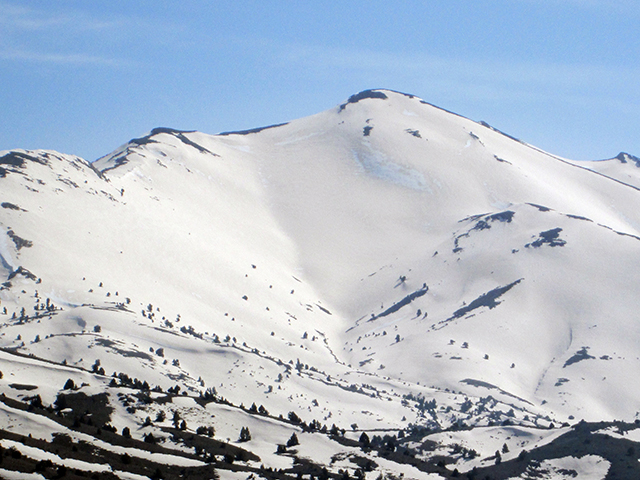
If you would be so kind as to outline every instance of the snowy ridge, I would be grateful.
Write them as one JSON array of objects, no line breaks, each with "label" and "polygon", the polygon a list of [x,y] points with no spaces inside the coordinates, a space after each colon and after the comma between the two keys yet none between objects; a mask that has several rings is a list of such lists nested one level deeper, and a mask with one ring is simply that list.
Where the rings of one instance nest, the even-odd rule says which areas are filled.
[{"label": "snowy ridge", "polygon": [[[4,432],[25,433],[25,425],[42,424],[40,410],[18,413],[11,399],[33,404],[35,395],[69,421],[33,430],[49,443],[56,428],[77,443],[80,435],[94,435],[77,409],[60,414],[61,395],[81,404],[78,392],[97,399],[118,434],[126,427],[139,444],[152,432],[164,448],[197,454],[186,463],[194,468],[228,470],[229,463],[217,441],[236,446],[245,472],[264,473],[261,468],[282,469],[284,475],[301,473],[300,458],[312,463],[304,473],[376,475],[401,473],[410,478],[440,478],[475,468],[520,478],[495,458],[495,450],[510,443],[512,456],[503,453],[504,465],[516,465],[520,451],[543,451],[544,445],[581,432],[568,427],[578,420],[634,422],[640,415],[631,379],[639,365],[635,258],[640,244],[638,159],[626,153],[602,162],[575,162],[550,155],[490,127],[433,106],[416,97],[387,90],[371,90],[355,95],[334,109],[281,125],[216,135],[160,128],[133,140],[92,164],[76,157],[43,150],[0,152],[0,275],[4,282],[0,291],[0,392],[6,395]],[[579,462],[549,460],[548,471],[619,468],[595,449]],[[215,436],[195,448],[172,422],[175,410],[193,434],[198,427],[215,426]],[[514,428],[513,437],[538,432],[516,449],[504,427]],[[149,466],[130,474],[151,476],[158,461],[149,459]],[[102,446],[105,459],[117,449],[115,437]],[[438,455],[455,443],[455,453],[442,465]],[[251,430],[251,441],[237,442],[242,426]],[[361,434],[379,438],[363,449]],[[300,445],[285,447],[292,433],[298,434]],[[2,437],[5,450],[21,439]],[[69,377],[81,389],[62,389]],[[453,441],[438,437],[463,429]],[[490,436],[503,438],[497,448]]]}]

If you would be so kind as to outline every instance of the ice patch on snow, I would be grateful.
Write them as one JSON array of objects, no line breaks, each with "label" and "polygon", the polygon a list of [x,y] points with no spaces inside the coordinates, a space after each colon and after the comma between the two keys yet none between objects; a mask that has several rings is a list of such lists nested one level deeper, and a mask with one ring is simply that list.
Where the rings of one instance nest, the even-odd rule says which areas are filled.
[{"label": "ice patch on snow", "polygon": [[409,111],[405,109],[406,110],[403,110],[402,114],[406,116],[418,116],[417,114],[411,111]]},{"label": "ice patch on snow", "polygon": [[301,136],[296,136],[290,137],[287,139],[281,142],[275,143],[275,145],[279,146],[283,146],[292,144],[297,143],[310,138],[320,135],[323,135],[327,132],[315,132],[310,134]]},{"label": "ice patch on snow", "polygon": [[251,147],[247,145],[237,145],[229,144],[228,147],[232,148],[232,149],[248,153],[251,153],[252,151]]},{"label": "ice patch on snow", "polygon": [[426,182],[422,173],[414,169],[399,164],[392,161],[382,152],[375,150],[367,143],[363,141],[363,145],[370,151],[356,150],[351,150],[356,161],[362,168],[365,173],[386,181],[405,187],[416,190],[426,190]]},{"label": "ice patch on snow", "polygon": [[9,248],[9,245],[7,241],[8,236],[2,236],[0,239],[0,265],[1,265],[11,273],[14,269]]}]

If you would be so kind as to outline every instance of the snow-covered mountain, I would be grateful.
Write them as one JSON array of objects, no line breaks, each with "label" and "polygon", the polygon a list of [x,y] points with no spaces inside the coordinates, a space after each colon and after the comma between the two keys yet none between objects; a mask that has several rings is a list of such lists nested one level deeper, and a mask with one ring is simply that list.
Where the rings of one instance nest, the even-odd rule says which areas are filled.
[{"label": "snow-covered mountain", "polygon": [[[488,126],[442,110],[413,96],[383,89],[358,93],[336,108],[283,125],[215,135],[158,128],[91,164],[80,158],[45,150],[0,152],[0,276],[4,281],[0,295],[0,390],[8,399],[29,400],[37,394],[46,406],[59,400],[70,377],[90,399],[103,395],[112,411],[107,420],[119,432],[129,425],[134,441],[151,433],[167,437],[174,409],[190,427],[214,425],[216,437],[234,443],[244,425],[253,433],[246,464],[287,471],[305,459],[328,469],[328,474],[365,471],[353,458],[374,458],[357,445],[361,435],[414,435],[403,444],[410,457],[428,461],[442,452],[425,448],[425,437],[440,446],[460,445],[454,465],[425,468],[377,456],[371,479],[383,472],[430,479],[495,464],[495,451],[517,436],[505,460],[553,441],[581,418],[589,422],[640,419],[635,375],[640,367],[637,258],[640,245],[640,159],[623,153],[608,161],[578,162],[551,155]],[[4,432],[50,434],[63,426],[48,426],[5,402]],[[607,469],[601,457],[585,455],[577,467],[549,464],[550,471]],[[301,436],[296,450],[276,453],[275,445],[285,445],[294,430]],[[312,432],[336,425],[341,440]],[[133,394],[156,386],[145,403]],[[186,441],[167,438],[165,444],[185,449]],[[163,410],[167,418],[144,424]],[[65,427],[76,442],[84,434]],[[111,468],[115,476],[135,475]]]}]

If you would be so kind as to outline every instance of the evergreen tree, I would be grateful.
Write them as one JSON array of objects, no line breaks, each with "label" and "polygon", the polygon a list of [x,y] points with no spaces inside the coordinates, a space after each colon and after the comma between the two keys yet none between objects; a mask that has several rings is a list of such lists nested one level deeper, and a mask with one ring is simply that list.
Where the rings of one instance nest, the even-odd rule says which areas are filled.
[{"label": "evergreen tree", "polygon": [[242,427],[240,433],[239,441],[242,442],[247,442],[251,440],[251,435],[249,430],[248,427]]},{"label": "evergreen tree", "polygon": [[297,436],[295,432],[294,432],[289,439],[286,444],[287,447],[292,447],[300,444]]}]

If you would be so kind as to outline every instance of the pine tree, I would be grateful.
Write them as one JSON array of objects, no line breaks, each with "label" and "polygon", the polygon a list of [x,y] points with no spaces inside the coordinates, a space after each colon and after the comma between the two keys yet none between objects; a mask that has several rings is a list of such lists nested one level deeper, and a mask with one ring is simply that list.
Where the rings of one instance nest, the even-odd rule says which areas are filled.
[{"label": "pine tree", "polygon": [[240,433],[239,441],[242,442],[247,442],[251,440],[251,435],[249,430],[248,427],[242,427]]},{"label": "pine tree", "polygon": [[294,432],[289,439],[286,444],[287,447],[292,447],[300,444],[297,436],[295,432]]}]

